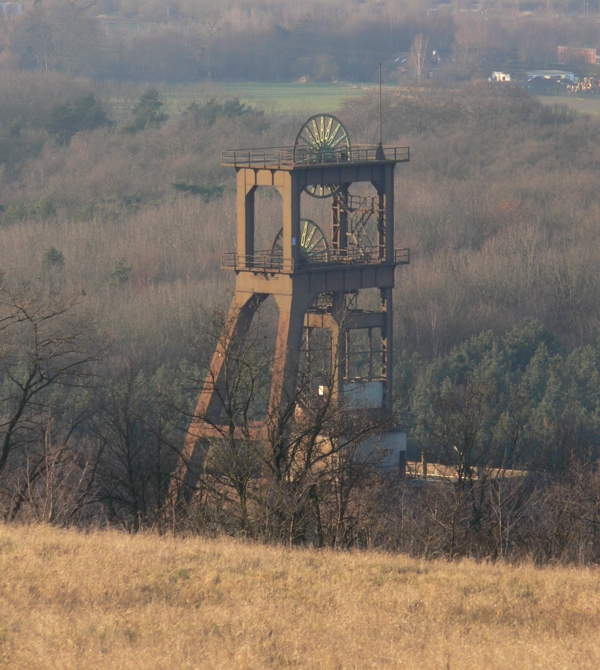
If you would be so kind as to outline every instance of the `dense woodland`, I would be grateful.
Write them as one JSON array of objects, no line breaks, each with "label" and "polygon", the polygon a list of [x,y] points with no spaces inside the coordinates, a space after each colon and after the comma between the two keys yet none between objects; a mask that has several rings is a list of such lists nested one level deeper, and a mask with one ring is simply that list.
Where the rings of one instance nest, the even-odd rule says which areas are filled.
[{"label": "dense woodland", "polygon": [[[22,14],[0,16],[0,56],[3,66],[14,70],[56,71],[101,79],[162,82],[217,81],[292,81],[306,76],[318,81],[342,80],[360,82],[376,80],[379,61],[386,64],[385,78],[421,76],[434,66],[436,78],[449,81],[488,77],[493,70],[521,63],[517,67],[543,67],[557,63],[557,46],[599,47],[598,2],[574,0],[487,0],[478,4],[457,0],[452,4],[438,4],[420,0],[297,2],[290,0],[214,2],[131,0],[45,0],[41,2],[24,1]],[[394,64],[396,54],[412,51],[414,57],[402,75]],[[580,65],[576,74],[588,74]]]},{"label": "dense woodland", "polygon": [[[559,106],[544,105],[519,88],[494,86],[482,81],[415,83],[384,91],[384,141],[411,146],[411,163],[396,168],[396,240],[413,251],[410,266],[400,269],[395,293],[396,419],[409,427],[409,454],[453,467],[455,483],[397,485],[381,475],[376,463],[351,458],[356,444],[382,426],[349,422],[338,409],[306,402],[301,437],[281,450],[286,426],[259,448],[249,436],[241,451],[208,454],[214,473],[202,479],[186,519],[170,516],[169,485],[234,279],[220,269],[220,253],[234,249],[234,174],[220,165],[221,148],[291,144],[304,119],[266,113],[233,100],[210,81],[195,102],[167,112],[159,89],[103,80],[109,70],[124,79],[247,78],[256,70],[266,79],[294,78],[293,59],[305,57],[288,47],[277,72],[227,51],[249,43],[238,34],[252,29],[261,43],[276,45],[274,18],[282,7],[267,5],[258,20],[241,11],[237,29],[232,17],[214,32],[215,49],[185,57],[190,74],[181,74],[179,55],[159,73],[151,58],[141,67],[144,39],[153,57],[164,53],[175,28],[113,33],[84,9],[73,14],[74,30],[44,32],[60,12],[75,11],[77,5],[39,4],[3,26],[5,42],[0,80],[0,392],[0,510],[6,520],[33,519],[63,524],[116,524],[132,530],[153,527],[239,535],[271,541],[336,546],[377,546],[429,556],[533,557],[537,560],[598,561],[600,409],[600,294],[597,175],[600,168],[600,121]],[[355,60],[365,71],[352,76],[337,59],[340,76],[368,79],[381,53],[368,45],[379,20],[407,35],[393,47],[409,49],[423,21],[439,21],[439,44],[455,55],[471,18],[457,13],[400,11],[395,24],[385,4],[371,24],[359,18],[364,4],[336,21],[324,10],[315,39],[334,21],[342,42],[364,31],[364,54]],[[229,404],[230,419],[253,420],[268,385],[273,335],[268,310],[235,356],[239,379]],[[377,95],[368,93],[338,110],[355,143],[377,141]],[[258,198],[261,243],[267,248],[281,224],[278,196],[266,189]],[[550,22],[560,43],[584,25],[573,19],[551,20],[541,11],[527,24],[532,46],[538,29],[552,49]],[[315,444],[322,429],[336,437],[355,435],[325,465]],[[465,59],[455,58],[455,80],[481,72],[482,54],[468,46]],[[137,7],[123,4],[101,10],[151,20]],[[511,26],[510,38],[527,25],[499,14],[490,24]],[[280,40],[295,40],[314,55],[315,46],[282,28]],[[206,17],[195,17],[190,42],[207,29]],[[269,487],[256,484],[259,468],[272,472]],[[491,471],[520,470],[519,477],[492,477]],[[306,202],[312,217],[324,216],[317,203]],[[42,34],[49,36],[46,53],[37,53]]]}]

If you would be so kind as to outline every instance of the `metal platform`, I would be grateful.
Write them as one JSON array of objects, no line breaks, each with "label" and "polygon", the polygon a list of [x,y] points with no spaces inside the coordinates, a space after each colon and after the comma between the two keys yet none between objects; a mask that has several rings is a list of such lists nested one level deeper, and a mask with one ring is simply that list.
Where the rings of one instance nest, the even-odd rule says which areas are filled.
[{"label": "metal platform", "polygon": [[[253,255],[239,255],[233,252],[223,254],[221,269],[240,271],[291,274],[295,272],[312,271],[317,269],[332,268],[339,266],[384,265],[386,261],[379,247],[367,247],[365,248],[329,250],[316,257],[311,257],[310,261],[303,260],[296,263],[292,259],[274,255],[271,251],[259,252]],[[394,256],[393,265],[404,265],[410,263],[410,248],[394,249]]]},{"label": "metal platform", "polygon": [[408,162],[410,158],[409,147],[369,145],[355,145],[348,149],[326,152],[316,155],[313,150],[300,148],[294,146],[248,149],[222,150],[222,165],[230,167],[240,167],[291,169],[330,165],[349,164],[382,163],[395,163]]}]

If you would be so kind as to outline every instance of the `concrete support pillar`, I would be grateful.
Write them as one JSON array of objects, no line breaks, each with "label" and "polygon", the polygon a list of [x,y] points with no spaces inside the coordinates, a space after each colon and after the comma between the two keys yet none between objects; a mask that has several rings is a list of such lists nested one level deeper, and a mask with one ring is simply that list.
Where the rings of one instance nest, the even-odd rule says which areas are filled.
[{"label": "concrete support pillar", "polygon": [[253,256],[255,252],[255,194],[256,186],[247,184],[247,169],[240,169],[237,173],[237,194],[236,198],[237,202],[237,244],[238,266],[243,269],[247,269],[251,266],[246,259]]},{"label": "concrete support pillar", "polygon": [[283,217],[283,259],[292,259],[294,268],[298,267],[300,259],[300,206],[301,190],[299,183],[298,174],[291,172],[283,172],[281,176],[282,185],[277,187],[282,197]]},{"label": "concrete support pillar", "polygon": [[297,295],[274,295],[279,311],[279,318],[269,406],[269,414],[273,419],[283,409],[295,398],[296,392],[297,374],[302,341],[305,313],[312,300],[311,296]]}]

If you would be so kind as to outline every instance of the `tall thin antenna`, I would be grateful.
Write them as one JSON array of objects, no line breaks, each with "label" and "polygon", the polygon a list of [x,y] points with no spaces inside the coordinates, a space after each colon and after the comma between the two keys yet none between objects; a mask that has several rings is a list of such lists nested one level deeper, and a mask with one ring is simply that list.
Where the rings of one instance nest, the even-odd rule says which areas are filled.
[{"label": "tall thin antenna", "polygon": [[383,149],[382,138],[382,65],[380,62],[379,67],[379,142],[376,153],[376,160],[385,160],[385,153]]},{"label": "tall thin antenna", "polygon": [[382,146],[382,63],[379,63],[379,146]]}]

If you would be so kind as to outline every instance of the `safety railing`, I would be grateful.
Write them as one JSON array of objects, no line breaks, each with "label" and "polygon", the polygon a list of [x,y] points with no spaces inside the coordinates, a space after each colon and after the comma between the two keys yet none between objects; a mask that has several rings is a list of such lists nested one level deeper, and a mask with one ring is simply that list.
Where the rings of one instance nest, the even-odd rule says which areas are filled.
[{"label": "safety railing", "polygon": [[248,270],[269,273],[290,273],[294,271],[294,263],[293,259],[286,259],[281,256],[271,254],[271,252],[260,253],[253,255],[239,255],[233,252],[223,254],[221,265],[222,269],[231,270]]},{"label": "safety railing", "polygon": [[401,248],[399,249],[394,249],[394,263],[399,265],[404,264],[410,264],[410,248]]},{"label": "safety railing", "polygon": [[408,147],[369,145],[356,145],[350,148],[330,150],[313,150],[309,148],[279,147],[231,150],[222,150],[222,165],[233,167],[248,167],[279,168],[284,167],[328,165],[335,164],[381,162],[408,162],[410,158],[410,151]]},{"label": "safety railing", "polygon": [[[312,270],[325,267],[357,265],[382,265],[387,263],[380,247],[373,247],[361,248],[354,247],[346,249],[331,249],[304,257],[298,261],[268,252],[259,252],[253,255],[239,255],[234,252],[222,254],[222,268],[227,270],[261,272],[268,273],[291,273]],[[410,264],[410,249],[394,249],[393,265]]]},{"label": "safety railing", "polygon": [[[325,264],[330,265],[335,265],[339,264],[348,265],[365,264],[369,265],[386,263],[385,254],[385,250],[378,246],[368,247],[359,247],[354,246],[344,249],[329,249],[315,254],[311,254],[309,258],[303,259],[303,263],[312,267]],[[408,264],[410,261],[410,249],[394,249],[393,264]]]}]

